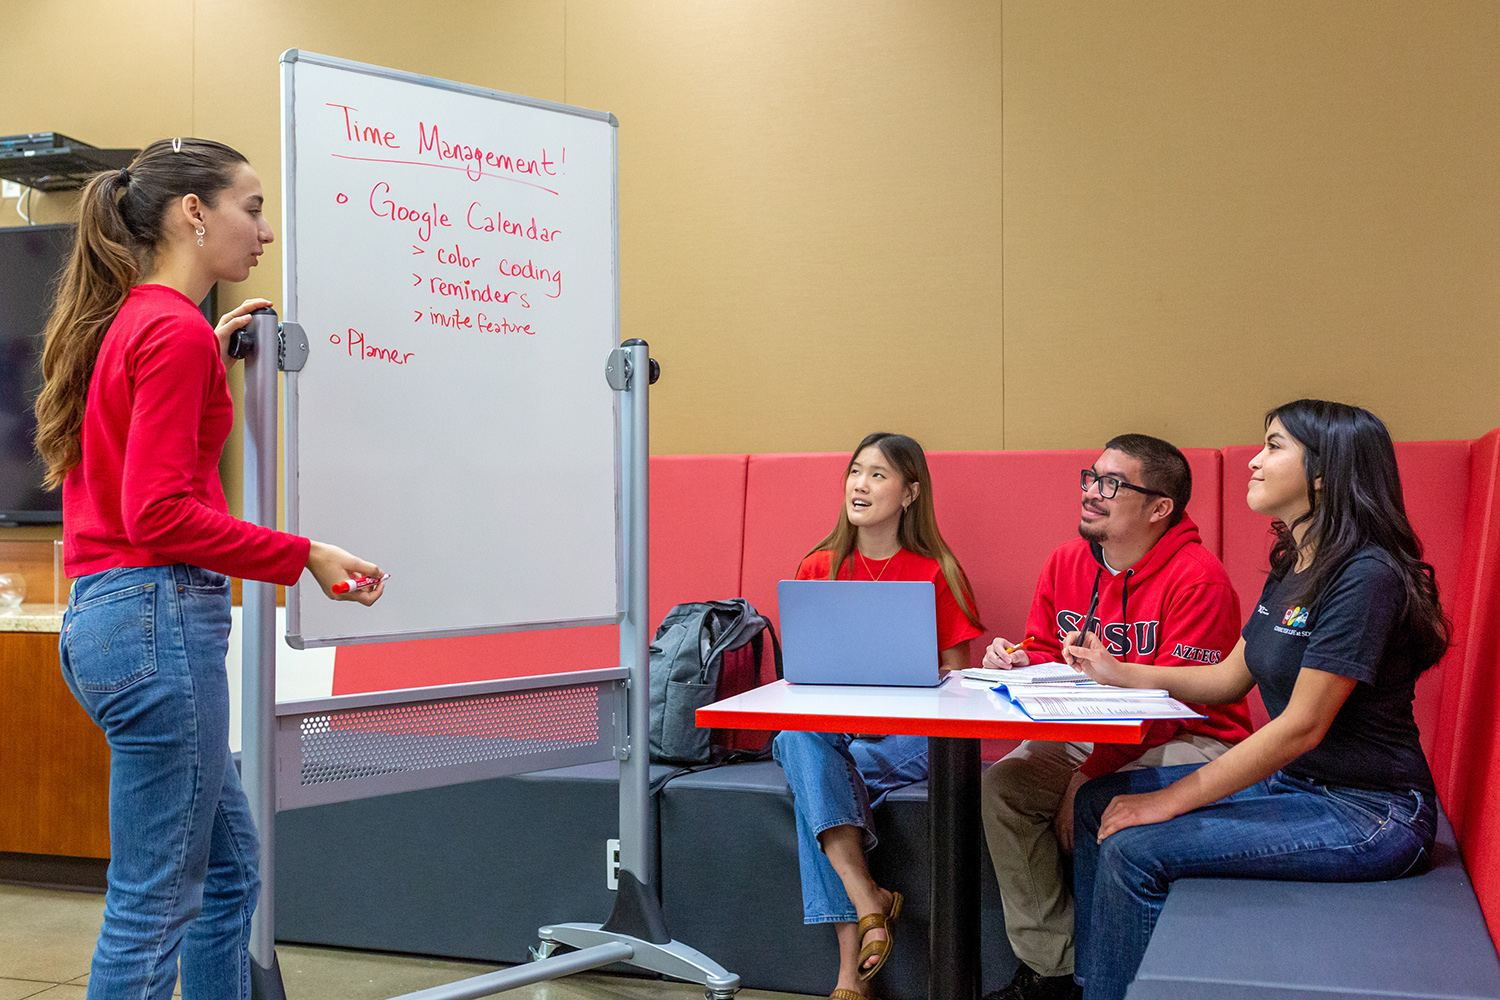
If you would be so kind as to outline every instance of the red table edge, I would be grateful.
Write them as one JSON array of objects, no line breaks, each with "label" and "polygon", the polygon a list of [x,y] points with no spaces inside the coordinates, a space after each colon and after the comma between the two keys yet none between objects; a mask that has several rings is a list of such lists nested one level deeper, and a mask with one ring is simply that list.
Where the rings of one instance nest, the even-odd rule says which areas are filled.
[{"label": "red table edge", "polygon": [[[1058,722],[932,718],[903,720],[902,734],[935,737],[987,739],[1029,739],[1116,743],[1143,741],[1146,732],[1147,722],[1138,719],[1134,731],[1118,723]],[[697,727],[826,732],[892,732],[891,717],[885,716],[810,714],[737,710],[708,706],[695,710]]]}]

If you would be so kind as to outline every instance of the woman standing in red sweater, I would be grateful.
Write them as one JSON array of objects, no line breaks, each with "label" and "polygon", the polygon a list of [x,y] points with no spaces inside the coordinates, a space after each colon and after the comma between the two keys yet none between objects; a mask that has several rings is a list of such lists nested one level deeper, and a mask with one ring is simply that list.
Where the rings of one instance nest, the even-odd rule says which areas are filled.
[{"label": "woman standing in red sweater", "polygon": [[[127,168],[96,176],[84,190],[78,236],[46,331],[37,441],[52,486],[63,486],[65,560],[74,583],[59,644],[63,675],[77,699],[103,729],[111,749],[110,812],[111,858],[104,918],[88,984],[88,997],[170,1000],[180,965],[184,998],[249,998],[249,923],[258,893],[256,834],[228,747],[229,701],[225,667],[230,621],[229,575],[291,585],[306,567],[330,598],[332,585],[358,573],[379,577],[379,567],[332,546],[246,523],[229,515],[217,465],[234,416],[226,377],[227,341],[266,300],[248,300],[211,328],[195,307],[218,281],[243,282],[273,235],[263,215],[260,180],[241,154],[221,144],[196,138],[152,143]],[[373,604],[383,587],[335,598]]]}]

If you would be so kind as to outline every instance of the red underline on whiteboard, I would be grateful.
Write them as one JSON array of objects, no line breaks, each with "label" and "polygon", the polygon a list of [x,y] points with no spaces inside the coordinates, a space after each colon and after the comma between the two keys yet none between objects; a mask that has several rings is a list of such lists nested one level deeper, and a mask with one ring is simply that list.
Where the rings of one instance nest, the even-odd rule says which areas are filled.
[{"label": "red underline on whiteboard", "polygon": [[[432,163],[421,161],[413,161],[359,157],[342,154],[329,154],[334,157],[365,162],[370,162],[411,165],[462,171],[468,174],[468,168],[454,165]],[[480,175],[508,181],[536,188],[558,196],[558,191],[533,183],[502,175],[480,171]]]}]

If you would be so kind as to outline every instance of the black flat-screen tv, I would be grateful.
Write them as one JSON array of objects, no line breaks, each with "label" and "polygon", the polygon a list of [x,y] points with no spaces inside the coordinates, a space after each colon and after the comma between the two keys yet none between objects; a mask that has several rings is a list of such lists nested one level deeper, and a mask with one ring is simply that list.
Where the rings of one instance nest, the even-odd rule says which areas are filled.
[{"label": "black flat-screen tv", "polygon": [[44,327],[53,302],[56,280],[72,251],[74,225],[40,225],[0,228],[0,525],[61,523],[62,519],[61,491],[42,488],[44,468],[34,448],[36,425],[33,406],[42,384],[40,364]]}]

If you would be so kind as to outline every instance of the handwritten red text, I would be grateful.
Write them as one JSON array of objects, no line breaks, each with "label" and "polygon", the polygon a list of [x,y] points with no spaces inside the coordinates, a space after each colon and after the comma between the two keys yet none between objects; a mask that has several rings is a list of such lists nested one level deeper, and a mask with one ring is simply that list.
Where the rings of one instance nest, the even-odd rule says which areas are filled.
[{"label": "handwritten red text", "polygon": [[470,204],[465,220],[472,230],[487,232],[499,232],[523,237],[534,241],[551,242],[557,239],[560,234],[560,230],[539,226],[534,216],[530,220],[530,224],[504,218],[502,213],[497,210],[492,217],[480,208],[481,203],[476,201]]},{"label": "handwritten red text", "polygon": [[452,225],[447,214],[439,212],[434,202],[428,207],[411,207],[397,204],[390,196],[390,185],[383,181],[377,183],[372,189],[369,200],[370,209],[377,217],[386,218],[397,221],[418,223],[418,236],[421,241],[426,242],[430,239],[433,225],[448,227]]},{"label": "handwritten red text", "polygon": [[370,346],[366,344],[364,334],[352,328],[348,328],[347,348],[349,356],[361,360],[376,360],[398,365],[408,364],[414,356],[414,352],[402,352],[397,350]]},{"label": "handwritten red text", "polygon": [[548,298],[560,298],[562,291],[562,275],[560,269],[556,271],[538,267],[529,259],[523,263],[502,259],[498,266],[500,273],[508,277],[517,277],[535,280],[555,288],[555,292],[545,292]]},{"label": "handwritten red text", "polygon": [[330,103],[326,106],[342,109],[346,131],[346,138],[353,142],[373,144],[391,149],[400,149],[401,147],[395,140],[395,133],[372,126],[362,125],[354,119],[353,114],[357,109],[343,105]]},{"label": "handwritten red text", "polygon": [[472,180],[479,180],[485,168],[489,167],[510,173],[540,176],[556,176],[555,165],[543,147],[539,158],[522,155],[513,156],[465,143],[443,141],[440,137],[438,127],[435,123],[429,132],[424,122],[419,122],[418,156],[433,152],[439,160],[456,160],[464,165],[466,174]]}]

